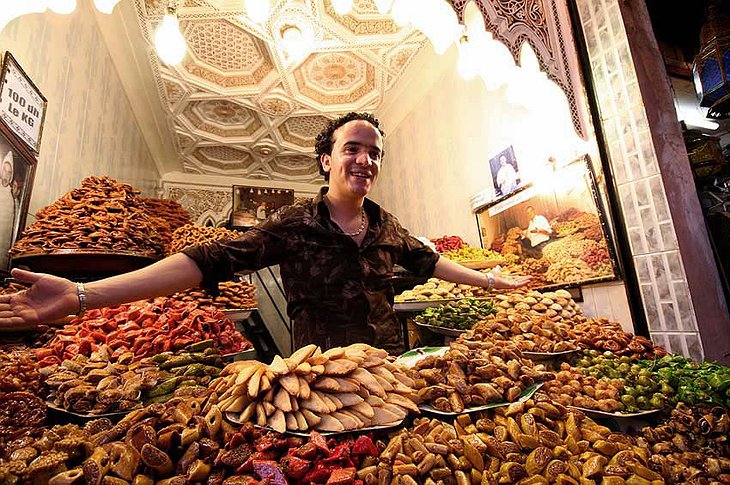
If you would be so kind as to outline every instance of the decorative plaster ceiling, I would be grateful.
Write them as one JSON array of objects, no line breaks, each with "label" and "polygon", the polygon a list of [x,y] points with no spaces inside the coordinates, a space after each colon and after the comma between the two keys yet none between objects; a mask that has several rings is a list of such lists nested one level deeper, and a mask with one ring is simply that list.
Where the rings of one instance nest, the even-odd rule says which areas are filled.
[{"label": "decorative plaster ceiling", "polygon": [[[150,47],[149,58],[163,106],[167,107],[168,125],[185,170],[191,173],[233,175],[246,178],[318,183],[321,179],[313,153],[316,136],[329,120],[349,111],[373,111],[426,41],[425,36],[414,28],[397,26],[390,16],[380,16],[373,0],[355,0],[352,13],[342,16],[336,14],[330,0],[276,0],[268,20],[262,25],[247,18],[242,0],[174,0],[188,49],[185,59],[177,66],[162,65],[154,51],[151,39],[167,5],[167,0],[135,0],[138,20]],[[313,37],[312,47],[300,61],[293,61],[281,46],[280,33],[283,26],[292,24]]]}]

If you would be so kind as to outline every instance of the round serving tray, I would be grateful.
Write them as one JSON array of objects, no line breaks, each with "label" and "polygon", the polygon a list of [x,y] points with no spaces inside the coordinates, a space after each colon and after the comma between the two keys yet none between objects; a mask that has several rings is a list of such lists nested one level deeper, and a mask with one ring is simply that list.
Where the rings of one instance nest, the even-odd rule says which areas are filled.
[{"label": "round serving tray", "polygon": [[573,350],[569,350],[558,352],[554,352],[546,353],[538,352],[522,351],[523,356],[532,360],[535,362],[538,362],[567,357],[574,354],[579,350],[575,349]]},{"label": "round serving tray", "polygon": [[78,277],[87,278],[102,277],[125,273],[147,266],[159,260],[162,256],[151,253],[143,253],[124,251],[101,251],[91,250],[61,249],[46,253],[42,252],[24,253],[13,255],[10,262],[13,267],[26,267],[32,271],[52,274],[71,278]]}]

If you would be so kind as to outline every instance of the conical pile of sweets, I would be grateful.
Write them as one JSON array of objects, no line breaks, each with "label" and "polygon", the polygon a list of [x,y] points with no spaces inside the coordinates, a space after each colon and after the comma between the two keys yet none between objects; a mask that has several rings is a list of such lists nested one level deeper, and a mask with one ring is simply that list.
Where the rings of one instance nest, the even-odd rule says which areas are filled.
[{"label": "conical pile of sweets", "polygon": [[176,201],[168,199],[146,198],[142,198],[148,212],[152,216],[163,219],[167,222],[172,231],[187,224],[192,224],[191,215],[183,206]]},{"label": "conical pile of sweets", "polygon": [[169,237],[170,229],[166,222],[148,214],[138,190],[127,184],[118,182],[107,177],[87,177],[81,181],[81,186],[67,193],[51,205],[45,207],[36,213],[36,221],[23,232],[20,238],[11,249],[12,254],[17,254],[42,252],[47,253],[62,249],[66,249],[144,253],[161,257],[164,253],[164,240]]},{"label": "conical pile of sweets", "polygon": [[388,355],[386,351],[363,344],[354,344],[344,348],[338,347],[322,352],[320,348],[312,344],[298,350],[289,358],[276,357],[270,365],[254,361],[235,362],[224,369],[221,376],[212,386],[220,395],[219,406],[222,411],[239,414],[239,422],[252,421],[261,426],[267,425],[278,431],[306,431],[312,429],[323,431],[344,431],[376,426],[385,426],[399,424],[410,411],[418,413],[417,396],[413,389],[417,384],[412,377],[415,373],[386,359]]}]

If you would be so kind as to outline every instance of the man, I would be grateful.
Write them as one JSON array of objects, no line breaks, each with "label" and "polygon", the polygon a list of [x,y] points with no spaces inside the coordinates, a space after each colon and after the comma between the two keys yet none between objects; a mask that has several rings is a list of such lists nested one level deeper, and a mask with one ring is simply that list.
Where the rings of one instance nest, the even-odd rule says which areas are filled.
[{"label": "man", "polygon": [[[0,247],[3,251],[7,251],[11,243],[18,214],[18,205],[16,201],[13,182],[14,178],[14,172],[13,153],[9,149],[0,163],[0,230],[3,232],[0,235]],[[6,269],[6,253],[0,256],[0,268]]]},{"label": "man", "polygon": [[515,168],[507,160],[506,156],[502,155],[500,158],[500,168],[497,173],[496,181],[501,195],[508,195],[517,188],[517,178]]},{"label": "man", "polygon": [[529,223],[527,228],[524,233],[522,242],[524,250],[526,254],[539,259],[542,255],[542,249],[550,239],[553,231],[547,219],[541,215],[537,215],[533,205],[528,205],[525,210]]},{"label": "man", "polygon": [[83,289],[64,279],[16,270],[12,273],[17,279],[35,284],[27,292],[0,298],[0,326],[21,325],[51,320],[83,309],[84,299],[88,308],[117,305],[122,302],[168,294],[199,284],[214,292],[219,280],[230,278],[236,270],[255,270],[279,263],[288,302],[287,312],[294,322],[294,348],[313,342],[326,348],[357,342],[365,342],[396,352],[403,350],[402,336],[392,306],[393,292],[387,280],[396,262],[421,276],[434,276],[465,284],[511,288],[525,284],[530,278],[506,278],[498,272],[488,275],[470,270],[437,255],[402,228],[395,218],[366,197],[379,175],[383,152],[383,135],[376,120],[368,114],[351,113],[333,121],[318,137],[316,147],[321,171],[329,182],[314,199],[283,208],[238,239],[190,248],[141,270],[87,284]]}]

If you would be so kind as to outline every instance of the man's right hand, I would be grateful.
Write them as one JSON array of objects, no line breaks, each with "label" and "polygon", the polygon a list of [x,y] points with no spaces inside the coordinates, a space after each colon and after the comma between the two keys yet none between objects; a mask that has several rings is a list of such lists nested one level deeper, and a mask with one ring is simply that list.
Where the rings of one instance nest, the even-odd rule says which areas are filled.
[{"label": "man's right hand", "polygon": [[23,329],[33,327],[39,324],[61,319],[71,314],[77,313],[79,309],[79,303],[76,285],[69,280],[46,274],[30,272],[13,268],[11,274],[17,281],[33,284],[30,288],[22,292],[0,296],[0,329]]}]

